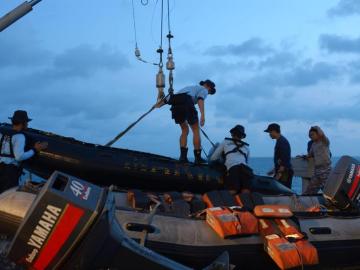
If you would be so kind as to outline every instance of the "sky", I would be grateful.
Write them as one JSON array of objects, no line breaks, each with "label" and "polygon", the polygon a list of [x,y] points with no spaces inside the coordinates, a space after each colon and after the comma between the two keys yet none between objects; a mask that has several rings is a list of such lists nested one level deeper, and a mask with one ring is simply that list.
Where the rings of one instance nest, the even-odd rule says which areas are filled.
[{"label": "sky", "polygon": [[[291,143],[293,155],[306,153],[309,128],[314,125],[321,126],[331,141],[333,155],[360,155],[360,0],[170,0],[171,31],[174,35],[173,48],[176,67],[174,85],[177,90],[208,78],[217,84],[217,93],[205,100],[206,122],[204,129],[215,143],[229,135],[229,130],[238,123],[245,126],[252,157],[267,157],[273,154],[274,142],[263,131],[269,123],[276,122],[281,125],[283,133]],[[155,84],[156,67],[136,60],[133,52],[135,47],[131,0],[84,1],[58,0],[43,0],[26,16],[0,34],[0,122],[5,122],[15,109],[26,109],[33,119],[31,127],[98,144],[105,144],[154,104],[158,93]],[[121,139],[115,146],[177,157],[180,130],[172,120],[168,105],[152,113]],[[138,45],[145,60],[158,62],[156,50],[160,43],[160,10],[161,0],[134,0]],[[0,15],[4,14],[22,2],[18,0],[0,0]],[[203,138],[203,145],[206,150],[210,149],[210,144]],[[165,40],[163,49],[167,50],[167,44]]]}]

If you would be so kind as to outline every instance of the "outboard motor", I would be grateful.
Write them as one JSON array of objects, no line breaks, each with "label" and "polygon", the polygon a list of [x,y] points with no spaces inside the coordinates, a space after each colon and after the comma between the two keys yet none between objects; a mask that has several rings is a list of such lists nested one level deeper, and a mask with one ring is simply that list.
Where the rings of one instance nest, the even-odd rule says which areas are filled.
[{"label": "outboard motor", "polygon": [[338,162],[329,177],[324,188],[324,197],[330,201],[333,205],[340,209],[344,209],[355,208],[359,207],[360,199],[360,162],[357,160],[349,156],[343,156]]},{"label": "outboard motor", "polygon": [[24,266],[29,269],[55,269],[59,267],[67,256],[82,239],[85,234],[93,223],[99,212],[103,209],[106,198],[106,190],[76,178],[57,172],[55,172],[42,189],[35,200],[24,219],[13,240],[9,249],[8,258],[17,264]]}]

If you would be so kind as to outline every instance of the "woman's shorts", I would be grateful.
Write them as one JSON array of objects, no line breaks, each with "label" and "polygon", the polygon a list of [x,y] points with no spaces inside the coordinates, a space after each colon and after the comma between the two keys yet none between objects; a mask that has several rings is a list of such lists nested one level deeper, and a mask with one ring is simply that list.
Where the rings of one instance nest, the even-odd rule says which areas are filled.
[{"label": "woman's shorts", "polygon": [[176,124],[181,124],[185,122],[186,121],[191,125],[198,123],[198,113],[195,107],[195,105],[192,99],[192,97],[186,94],[177,94],[170,98],[169,104],[171,104],[172,119],[174,119]]}]

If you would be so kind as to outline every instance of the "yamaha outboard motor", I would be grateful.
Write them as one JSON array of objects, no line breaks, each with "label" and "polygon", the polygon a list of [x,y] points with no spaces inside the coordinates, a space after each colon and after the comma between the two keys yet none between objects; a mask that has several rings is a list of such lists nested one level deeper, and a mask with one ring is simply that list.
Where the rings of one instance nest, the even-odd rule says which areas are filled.
[{"label": "yamaha outboard motor", "polygon": [[103,208],[106,201],[107,194],[106,190],[70,176],[57,172],[55,172],[38,195],[25,217],[12,242],[8,256],[15,263],[30,269],[57,269],[68,255],[82,239],[93,223],[98,214]]},{"label": "yamaha outboard motor", "polygon": [[333,205],[340,209],[358,208],[360,200],[360,162],[357,160],[349,156],[343,156],[338,162],[333,170],[330,175],[324,188],[324,197],[330,201]]}]

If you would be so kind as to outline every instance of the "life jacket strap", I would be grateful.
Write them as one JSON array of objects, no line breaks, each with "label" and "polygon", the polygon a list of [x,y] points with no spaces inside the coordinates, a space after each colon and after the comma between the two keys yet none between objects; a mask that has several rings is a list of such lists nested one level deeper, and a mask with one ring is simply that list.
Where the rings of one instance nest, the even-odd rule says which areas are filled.
[{"label": "life jacket strap", "polygon": [[[0,142],[0,157],[13,158],[15,158],[13,148],[12,139],[13,135],[2,135]],[[10,150],[10,154],[7,154],[3,153],[4,144],[7,140],[9,142]],[[17,132],[16,134],[18,134]]]},{"label": "life jacket strap", "polygon": [[231,139],[236,146],[233,150],[227,151],[229,152],[224,153],[224,157],[226,158],[229,154],[236,153],[238,152],[239,153],[244,156],[246,163],[248,163],[248,156],[245,152],[241,150],[241,146],[242,147],[245,145],[249,145],[241,141],[236,141],[238,140]]}]

